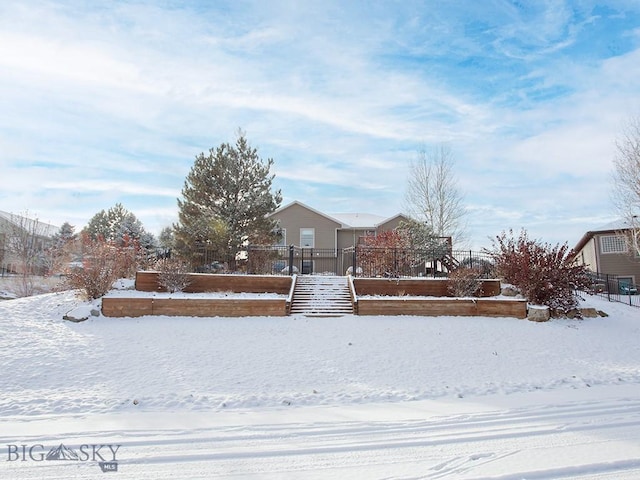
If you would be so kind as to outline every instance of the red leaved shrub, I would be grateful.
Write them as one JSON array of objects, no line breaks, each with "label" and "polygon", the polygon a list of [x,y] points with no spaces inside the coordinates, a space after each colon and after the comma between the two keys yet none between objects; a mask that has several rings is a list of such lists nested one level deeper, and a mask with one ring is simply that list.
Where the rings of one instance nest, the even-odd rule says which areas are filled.
[{"label": "red leaved shrub", "polygon": [[410,269],[412,258],[408,240],[405,235],[395,229],[388,231],[384,231],[374,236],[367,236],[361,239],[361,243],[358,247],[357,252],[357,263],[363,270],[366,276],[374,277],[378,276],[393,277],[397,277],[404,271]]},{"label": "red leaved shrub", "polygon": [[573,252],[569,249],[567,244],[553,246],[549,244],[529,239],[524,229],[518,238],[514,238],[511,230],[508,235],[504,232],[494,240],[494,251],[490,252],[494,259],[497,273],[507,282],[516,286],[531,304],[548,306],[551,310],[565,313],[577,307],[578,303],[577,290],[583,289],[589,285],[588,272],[585,267],[575,263]]}]

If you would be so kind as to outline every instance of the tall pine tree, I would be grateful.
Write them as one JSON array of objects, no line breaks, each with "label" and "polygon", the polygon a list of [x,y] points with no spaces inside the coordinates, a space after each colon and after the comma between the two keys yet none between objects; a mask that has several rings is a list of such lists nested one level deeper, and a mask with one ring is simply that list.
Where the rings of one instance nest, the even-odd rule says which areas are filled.
[{"label": "tall pine tree", "polygon": [[256,149],[250,147],[243,132],[239,132],[235,145],[224,143],[215,149],[210,149],[208,154],[202,153],[196,157],[194,164],[186,178],[182,194],[183,199],[178,199],[179,221],[174,227],[176,249],[184,256],[195,260],[205,248],[209,253],[218,256],[214,260],[234,260],[237,254],[248,243],[269,238],[274,230],[275,222],[265,217],[280,206],[282,199],[280,190],[272,192],[272,182],[275,176],[269,173],[274,160],[270,158],[265,162],[259,157]]},{"label": "tall pine tree", "polygon": [[53,248],[61,249],[65,247],[68,243],[72,242],[77,238],[77,234],[75,232],[75,227],[68,222],[64,222],[57,233],[54,234],[52,238]]}]

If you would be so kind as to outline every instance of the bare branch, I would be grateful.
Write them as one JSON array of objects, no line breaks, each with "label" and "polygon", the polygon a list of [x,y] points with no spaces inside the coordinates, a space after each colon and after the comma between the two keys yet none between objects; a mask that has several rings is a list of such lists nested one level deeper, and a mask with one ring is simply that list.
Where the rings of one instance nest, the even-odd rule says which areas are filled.
[{"label": "bare branch", "polygon": [[630,119],[625,127],[621,136],[616,142],[617,152],[614,159],[613,188],[612,196],[614,205],[619,215],[630,228],[628,232],[624,232],[630,251],[636,255],[640,255],[640,201],[640,115]]},{"label": "bare branch", "polygon": [[32,275],[37,274],[42,275],[46,271],[45,251],[50,241],[50,226],[41,222],[36,218],[32,219],[28,217],[28,211],[21,215],[10,214],[7,224],[7,233],[4,242],[7,256],[16,267],[17,272],[20,276],[20,296],[29,296],[33,294],[34,286]]},{"label": "bare branch", "polygon": [[456,243],[466,240],[466,211],[463,197],[457,186],[457,180],[453,171],[454,160],[451,148],[446,145],[441,145],[428,152],[422,149],[419,153],[417,160],[411,163],[406,195],[407,208],[412,216],[425,222],[437,236],[451,236]]}]

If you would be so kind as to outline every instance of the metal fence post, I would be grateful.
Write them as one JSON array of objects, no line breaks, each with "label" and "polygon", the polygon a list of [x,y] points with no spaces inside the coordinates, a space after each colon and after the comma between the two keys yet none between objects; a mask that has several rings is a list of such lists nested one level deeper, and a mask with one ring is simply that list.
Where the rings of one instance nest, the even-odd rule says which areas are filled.
[{"label": "metal fence post", "polygon": [[357,248],[358,247],[354,246],[352,256],[352,274],[355,278],[357,275],[357,268],[356,264],[357,254]]},{"label": "metal fence post", "polygon": [[294,246],[292,243],[289,247],[289,276],[292,276],[293,274],[293,266],[294,250]]}]

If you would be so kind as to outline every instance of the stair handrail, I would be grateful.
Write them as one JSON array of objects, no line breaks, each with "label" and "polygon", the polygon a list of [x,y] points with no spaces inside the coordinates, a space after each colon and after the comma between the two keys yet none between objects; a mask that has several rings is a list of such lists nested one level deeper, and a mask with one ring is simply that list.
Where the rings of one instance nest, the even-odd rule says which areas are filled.
[{"label": "stair handrail", "polygon": [[290,290],[288,296],[286,300],[286,307],[287,313],[290,313],[292,302],[293,304],[294,291],[296,286],[297,278],[297,274],[293,273],[291,277],[292,279]]},{"label": "stair handrail", "polygon": [[350,297],[351,295],[353,313],[357,313],[358,302],[355,287],[353,280],[353,276],[351,275],[347,275],[347,280],[349,289]]}]

